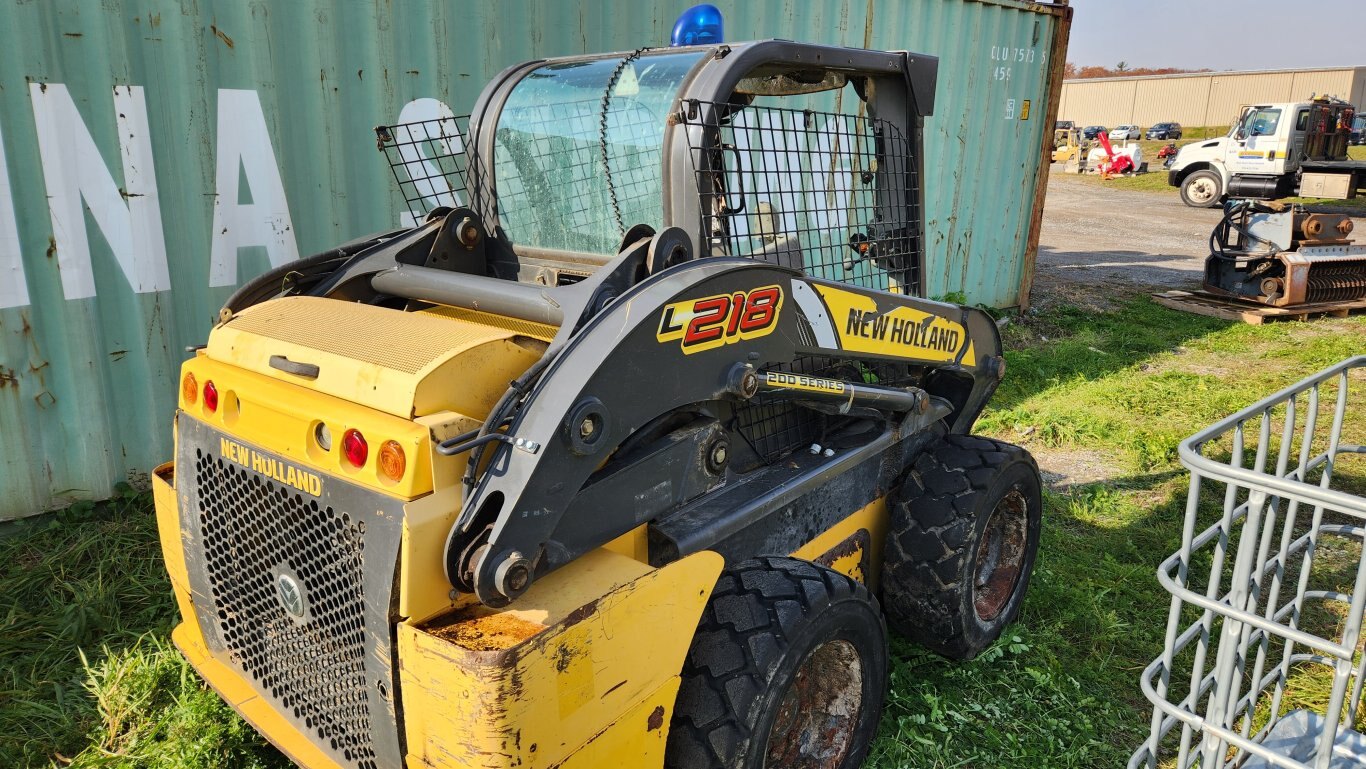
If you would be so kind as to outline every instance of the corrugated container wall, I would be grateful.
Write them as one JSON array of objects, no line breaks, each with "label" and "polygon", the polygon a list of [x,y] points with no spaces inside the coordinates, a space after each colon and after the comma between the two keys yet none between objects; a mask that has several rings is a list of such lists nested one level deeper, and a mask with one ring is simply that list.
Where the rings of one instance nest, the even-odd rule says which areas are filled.
[{"label": "corrugated container wall", "polygon": [[1175,121],[1188,126],[1227,126],[1233,123],[1244,106],[1259,103],[1289,102],[1307,100],[1313,95],[1329,95],[1347,100],[1360,107],[1366,107],[1366,66],[1325,69],[1193,73],[1173,75],[1069,80],[1063,84],[1059,117],[1076,121],[1080,124],[1113,126],[1127,122],[1146,127],[1158,122]]},{"label": "corrugated container wall", "polygon": [[[458,112],[469,109],[483,84],[507,65],[534,58],[666,44],[674,21],[690,2],[628,0],[511,2],[284,0],[133,0],[4,2],[0,8],[0,334],[0,520],[105,495],[119,480],[137,480],[170,455],[177,370],[187,346],[202,342],[219,306],[236,285],[273,265],[397,224],[402,205],[371,128],[442,100]],[[776,37],[860,47],[914,50],[940,56],[937,109],[927,128],[929,293],[963,292],[972,302],[1003,306],[1025,303],[1037,234],[1042,149],[1060,76],[1052,46],[1065,45],[1069,8],[1008,0],[812,0],[720,1],[729,40]]]}]

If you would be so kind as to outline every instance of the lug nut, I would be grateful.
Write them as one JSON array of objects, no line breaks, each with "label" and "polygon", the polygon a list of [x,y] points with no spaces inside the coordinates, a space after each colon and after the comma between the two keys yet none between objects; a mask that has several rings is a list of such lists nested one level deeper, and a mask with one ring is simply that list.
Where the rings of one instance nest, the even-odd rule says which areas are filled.
[{"label": "lug nut", "polygon": [[593,419],[590,417],[582,420],[579,427],[580,436],[585,439],[589,438],[596,432],[596,426]]}]

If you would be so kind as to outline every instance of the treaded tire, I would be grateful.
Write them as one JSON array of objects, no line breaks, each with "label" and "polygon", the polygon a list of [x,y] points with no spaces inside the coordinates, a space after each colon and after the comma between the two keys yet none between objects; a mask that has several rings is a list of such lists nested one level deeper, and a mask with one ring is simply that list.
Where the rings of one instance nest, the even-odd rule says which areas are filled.
[{"label": "treaded tire", "polygon": [[947,435],[918,455],[891,496],[881,578],[882,599],[889,625],[897,632],[946,657],[969,660],[988,647],[1019,614],[1038,548],[1042,505],[1041,484],[1036,463],[1027,451],[1011,444],[975,436]]},{"label": "treaded tire", "polygon": [[[666,769],[765,769],[856,769],[863,760],[876,731],[886,692],[888,667],[886,627],[874,596],[858,581],[813,563],[791,558],[769,557],[746,560],[724,570],[703,614],[686,661],[670,729],[664,762]],[[808,738],[813,733],[837,735],[823,742]],[[783,736],[806,734],[805,739],[789,740]]]}]

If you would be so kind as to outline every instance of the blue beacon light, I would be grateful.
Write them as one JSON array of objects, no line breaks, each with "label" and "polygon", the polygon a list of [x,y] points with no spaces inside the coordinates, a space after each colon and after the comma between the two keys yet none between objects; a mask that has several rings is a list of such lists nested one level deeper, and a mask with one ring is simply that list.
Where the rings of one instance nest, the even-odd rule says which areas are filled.
[{"label": "blue beacon light", "polygon": [[688,9],[678,18],[673,27],[670,43],[670,47],[715,44],[724,42],[722,13],[715,6],[708,4],[699,4]]}]

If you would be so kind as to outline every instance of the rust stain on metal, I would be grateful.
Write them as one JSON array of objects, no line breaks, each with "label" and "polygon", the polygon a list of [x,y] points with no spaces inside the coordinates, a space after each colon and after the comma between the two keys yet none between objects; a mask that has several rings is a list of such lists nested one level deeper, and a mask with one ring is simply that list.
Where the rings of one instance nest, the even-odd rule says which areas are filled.
[{"label": "rust stain on metal", "polygon": [[648,718],[647,723],[647,731],[657,731],[662,727],[665,713],[663,706],[656,706]]},{"label": "rust stain on metal", "polygon": [[554,665],[557,672],[562,673],[566,671],[571,665],[576,655],[574,650],[567,646],[560,646],[555,651]]},{"label": "rust stain on metal", "polygon": [[11,387],[18,389],[18,379],[13,369],[0,367],[0,388]]},{"label": "rust stain on metal", "polygon": [[473,651],[499,651],[509,649],[547,629],[545,625],[528,621],[507,613],[489,613],[482,607],[472,607],[443,618],[440,626],[426,628],[425,632],[461,647]]},{"label": "rust stain on metal", "polygon": [[[57,252],[57,245],[55,239],[55,235],[49,235],[49,244],[45,253],[46,257],[50,259],[54,257]],[[43,86],[43,90],[45,90],[45,86]]]},{"label": "rust stain on metal", "polygon": [[598,602],[594,600],[576,609],[568,614],[563,621],[563,627],[571,627],[581,622],[596,613]]},{"label": "rust stain on metal", "polygon": [[235,49],[235,44],[232,38],[214,25],[210,24],[210,28],[214,35],[220,39],[229,49]]}]

